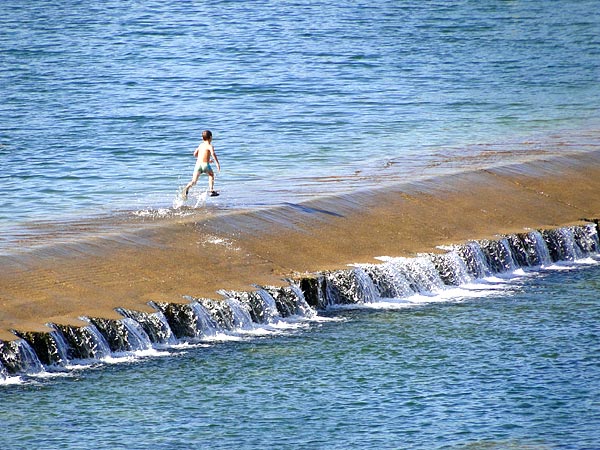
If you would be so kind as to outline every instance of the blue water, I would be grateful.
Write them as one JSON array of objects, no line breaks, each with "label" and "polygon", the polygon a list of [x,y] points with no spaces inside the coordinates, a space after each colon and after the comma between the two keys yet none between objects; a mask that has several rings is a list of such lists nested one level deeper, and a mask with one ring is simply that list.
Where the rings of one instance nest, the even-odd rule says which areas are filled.
[{"label": "blue water", "polygon": [[0,5],[0,193],[0,230],[14,233],[41,220],[60,221],[74,217],[171,208],[178,189],[190,179],[194,163],[192,153],[204,128],[212,129],[223,168],[216,185],[224,194],[218,204],[225,207],[260,206],[355,187],[356,183],[380,182],[375,176],[389,173],[406,180],[451,157],[490,151],[527,152],[552,147],[543,143],[552,136],[578,150],[587,143],[578,131],[597,128],[600,108],[600,9],[596,0],[556,0],[426,2],[386,0],[355,2],[218,1],[214,2],[147,1],[139,2],[106,1],[93,3],[63,0],[52,3],[3,0]]},{"label": "blue water", "polygon": [[[2,0],[0,8],[0,247],[11,244],[10,236],[44,232],[50,225],[83,216],[172,209],[177,190],[189,180],[194,164],[192,153],[204,128],[212,129],[223,169],[215,184],[223,193],[214,204],[227,208],[257,207],[390,180],[413,178],[444,168],[447,161],[465,156],[499,153],[506,159],[538,152],[580,151],[600,144],[600,9],[596,0],[553,0],[424,2],[374,0],[367,2],[300,1],[130,2],[28,1]],[[591,263],[564,270],[550,270],[495,282],[465,297],[435,298],[412,307],[384,304],[359,309],[337,310],[258,336],[172,348],[144,359],[131,358],[0,387],[0,448],[20,449],[39,448],[303,448],[600,449],[600,266]]]},{"label": "blue water", "polygon": [[600,448],[600,264],[589,259],[577,264],[571,263],[490,279],[452,296],[422,298],[406,305],[382,302],[339,309],[262,334],[168,350],[168,355],[104,365],[15,386],[0,386],[0,448],[26,448],[231,449],[277,448],[528,449],[595,449]]}]

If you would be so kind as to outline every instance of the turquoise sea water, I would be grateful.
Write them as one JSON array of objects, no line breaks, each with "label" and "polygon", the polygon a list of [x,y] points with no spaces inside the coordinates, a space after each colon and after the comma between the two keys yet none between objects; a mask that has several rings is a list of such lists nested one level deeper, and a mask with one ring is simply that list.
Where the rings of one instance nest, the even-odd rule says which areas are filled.
[{"label": "turquoise sea water", "polygon": [[[194,163],[192,153],[204,128],[212,129],[223,169],[216,182],[223,195],[214,203],[225,208],[258,207],[361,186],[386,173],[394,180],[418,177],[454,158],[504,152],[506,158],[543,151],[580,151],[597,145],[600,98],[600,9],[596,0],[334,2],[330,1],[102,2],[57,1],[53,3],[3,0],[0,11],[0,246],[10,246],[15,236],[45,232],[46,226],[82,216],[171,210],[177,189],[189,180]],[[152,352],[145,358],[128,357],[11,383],[10,378],[0,386],[0,448],[311,448],[600,449],[599,266],[595,260],[492,280],[470,291],[429,298],[411,305],[380,302],[283,323],[277,328]]]},{"label": "turquoise sea water", "polygon": [[442,163],[446,158],[488,151],[523,152],[540,150],[552,135],[580,150],[589,137],[560,135],[598,125],[600,94],[600,11],[596,0],[462,1],[412,1],[378,0],[368,2],[252,1],[181,2],[177,1],[103,2],[55,1],[51,7],[43,2],[3,0],[0,5],[0,192],[0,226],[8,236],[41,219],[54,221],[83,215],[110,214],[116,210],[141,211],[171,207],[178,188],[190,179],[194,163],[192,153],[204,128],[212,129],[223,168],[216,185],[227,194],[218,203],[226,207],[266,205],[349,188],[359,181],[355,171],[367,177],[391,173],[403,179],[418,176],[428,165]]},{"label": "turquoise sea water", "polygon": [[412,297],[410,302],[389,301],[335,308],[310,319],[291,321],[271,330],[167,350],[160,356],[105,364],[23,384],[0,386],[0,446],[13,449],[37,448],[218,449],[288,448],[459,449],[595,449],[600,447],[600,282],[600,264],[589,258],[577,264],[571,263],[489,279],[446,296]]}]

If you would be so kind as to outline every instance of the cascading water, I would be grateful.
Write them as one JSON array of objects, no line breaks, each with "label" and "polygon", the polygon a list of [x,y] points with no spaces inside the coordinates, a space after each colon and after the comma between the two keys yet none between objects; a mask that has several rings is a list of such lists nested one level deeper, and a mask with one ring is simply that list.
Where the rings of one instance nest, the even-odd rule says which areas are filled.
[{"label": "cascading water", "polygon": [[110,355],[110,349],[108,344],[104,338],[94,326],[90,325],[82,327],[73,327],[54,324],[53,327],[60,333],[67,345],[67,356],[68,360],[95,360],[104,358]]},{"label": "cascading water", "polygon": [[233,322],[232,312],[224,302],[219,302],[209,299],[197,299],[191,304],[197,316],[197,327],[199,331],[197,337],[210,336],[214,336],[218,332],[224,330],[233,330],[234,327]]},{"label": "cascading water", "polygon": [[600,252],[600,241],[598,233],[598,229],[596,225],[591,225],[577,227],[571,227],[574,234],[576,244],[580,247],[583,252],[588,254],[592,253],[596,253]]},{"label": "cascading water", "polygon": [[572,261],[576,259],[583,258],[587,253],[591,253],[588,249],[593,249],[592,252],[597,250],[595,243],[597,240],[597,231],[594,237],[590,236],[589,231],[584,227],[568,227],[558,229],[542,231],[542,235],[553,261]]},{"label": "cascading water", "polygon": [[418,257],[416,258],[403,258],[395,259],[391,262],[399,271],[403,273],[408,280],[413,290],[417,293],[425,295],[432,295],[441,291],[444,287],[444,283],[433,263],[428,257]]},{"label": "cascading water", "polygon": [[248,307],[235,298],[229,298],[225,300],[232,313],[232,329],[240,329],[245,330],[253,328],[253,323]]},{"label": "cascading water", "polygon": [[455,249],[453,249],[444,254],[433,254],[429,256],[444,284],[451,286],[460,286],[472,282],[474,278],[469,272],[466,263],[459,255]]},{"label": "cascading water", "polygon": [[384,264],[377,264],[363,265],[362,268],[372,279],[375,286],[378,290],[380,296],[384,298],[402,298],[413,294],[414,292],[409,281],[404,274],[397,270],[395,265],[388,260],[388,258],[384,258]]},{"label": "cascading water", "polygon": [[530,251],[535,255],[533,258],[535,261],[534,266],[548,265],[552,263],[552,259],[550,253],[541,233],[538,231],[531,231],[528,235],[534,242],[534,248]]},{"label": "cascading water", "polygon": [[34,374],[44,371],[43,367],[37,355],[28,343],[22,339],[6,342],[0,341],[0,362],[5,370],[9,374]]},{"label": "cascading water", "polygon": [[146,350],[152,348],[152,343],[149,337],[142,326],[136,321],[130,318],[123,318],[120,322],[125,326],[126,330],[126,334],[129,345],[130,350],[133,351]]},{"label": "cascading water", "polygon": [[199,334],[197,327],[198,322],[198,318],[190,304],[169,303],[155,302],[150,302],[150,305],[154,307],[164,315],[171,330],[176,339],[198,338]]},{"label": "cascading water", "polygon": [[[299,294],[297,290],[294,289],[293,284],[288,287],[282,287],[278,288],[274,287],[266,288],[262,289],[261,295],[270,306],[272,313],[278,312],[271,317],[276,320],[278,316],[283,318],[295,316],[303,316],[305,317],[311,314],[306,312],[306,303],[303,295]],[[274,304],[270,302],[269,298],[273,300],[275,307],[275,311],[272,310]]]},{"label": "cascading water", "polygon": [[300,287],[300,286],[291,281],[290,288],[291,292],[295,295],[296,299],[297,308],[296,309],[296,314],[303,317],[314,317],[316,314],[315,310],[313,310],[306,300],[304,293]]},{"label": "cascading water", "polygon": [[290,282],[288,287],[260,287],[250,292],[220,291],[223,300],[203,299],[186,297],[188,303],[148,303],[156,311],[149,313],[129,310],[121,308],[117,309],[124,319],[83,318],[89,325],[81,327],[50,324],[51,332],[15,332],[19,339],[6,342],[0,340],[0,381],[9,377],[33,375],[49,370],[67,370],[67,366],[78,361],[98,361],[113,355],[143,351],[157,347],[166,348],[185,342],[196,342],[209,340],[219,333],[236,333],[288,320],[307,319],[317,314],[316,310],[342,304],[370,304],[387,299],[409,299],[416,295],[426,298],[497,274],[508,273],[517,269],[543,268],[557,261],[571,261],[592,256],[597,258],[600,247],[597,229],[593,224],[552,230],[532,231],[491,240],[473,241],[450,248],[446,253],[421,255],[413,258],[381,258],[382,264],[358,264],[348,269],[324,273]]},{"label": "cascading water", "polygon": [[280,316],[276,303],[273,297],[264,289],[259,289],[256,293],[260,300],[258,303],[260,306],[260,312],[259,316],[261,323],[269,323],[277,320]]},{"label": "cascading water", "polygon": [[67,350],[68,347],[61,333],[55,330],[50,332],[26,332],[24,333],[16,332],[16,334],[29,344],[42,364],[46,366],[61,366],[65,364],[68,359]]},{"label": "cascading water", "polygon": [[486,261],[486,258],[480,245],[476,242],[470,242],[457,247],[457,254],[464,262],[470,275],[476,279],[490,276],[492,272]]},{"label": "cascading water", "polygon": [[363,268],[359,267],[355,267],[349,270],[343,270],[330,273],[326,275],[326,285],[327,305],[342,304],[365,303],[373,301],[376,294],[376,289],[371,289],[374,283],[367,284],[364,276],[368,276]]},{"label": "cascading water", "polygon": [[541,233],[537,231],[533,231],[526,234],[520,234],[507,236],[507,240],[517,265],[521,267],[533,267],[551,264],[552,259]]},{"label": "cascading water", "polygon": [[[137,335],[137,329],[135,332],[131,332],[128,325],[132,319],[127,318],[120,320],[116,320],[96,318],[89,318],[90,323],[94,325],[96,329],[100,332],[108,344],[111,352],[120,353],[137,350],[141,344]],[[148,340],[147,335],[144,340]]]},{"label": "cascading water", "polygon": [[487,265],[492,272],[497,274],[507,272],[516,269],[517,265],[511,252],[510,246],[506,238],[495,241],[485,240],[479,243],[480,246],[486,259]]},{"label": "cascading water", "polygon": [[301,279],[297,287],[302,293],[308,307],[310,308],[325,309],[327,304],[325,288],[326,281],[324,276],[319,274],[314,277],[309,278],[307,277]]},{"label": "cascading water", "polygon": [[169,325],[165,316],[160,310],[153,313],[147,313],[129,310],[122,308],[118,308],[117,311],[126,318],[132,319],[139,324],[148,337],[151,343],[155,345],[174,345],[177,341]]}]

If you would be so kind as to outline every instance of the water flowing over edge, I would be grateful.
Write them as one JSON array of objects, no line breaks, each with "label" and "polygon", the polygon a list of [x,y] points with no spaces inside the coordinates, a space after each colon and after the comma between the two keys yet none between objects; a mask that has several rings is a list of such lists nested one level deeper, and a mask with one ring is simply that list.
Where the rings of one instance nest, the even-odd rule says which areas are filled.
[{"label": "water flowing over edge", "polygon": [[347,269],[318,273],[292,280],[284,287],[258,286],[252,292],[219,291],[222,299],[186,297],[187,303],[150,302],[152,313],[116,308],[123,318],[119,320],[90,317],[81,317],[89,325],[78,327],[49,323],[50,332],[30,332],[12,331],[18,339],[0,342],[0,385],[22,384],[53,376],[68,376],[77,371],[104,364],[122,363],[140,358],[166,356],[193,346],[203,346],[223,341],[259,338],[303,328],[312,321],[335,320],[336,310],[352,308],[379,308],[396,309],[440,301],[461,301],[470,297],[486,295],[505,288],[511,279],[546,270],[559,270],[572,265],[597,264],[600,259],[599,221],[595,219],[590,224],[532,231],[504,236],[496,240],[478,240],[442,249],[444,253],[429,253],[410,258],[402,257],[381,257],[379,264],[355,264]]}]

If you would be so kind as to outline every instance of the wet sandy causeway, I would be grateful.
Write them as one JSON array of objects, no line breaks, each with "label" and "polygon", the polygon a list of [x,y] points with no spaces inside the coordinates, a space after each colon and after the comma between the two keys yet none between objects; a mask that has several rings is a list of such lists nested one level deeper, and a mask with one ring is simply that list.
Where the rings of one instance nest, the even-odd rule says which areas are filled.
[{"label": "wet sandy causeway", "polygon": [[85,237],[0,257],[0,340],[15,338],[9,330],[45,330],[44,323],[81,324],[79,316],[119,318],[113,308],[120,307],[149,311],[149,300],[181,302],[184,295],[219,298],[218,289],[251,290],[253,284],[281,284],[283,279],[301,274],[345,267],[348,263],[371,262],[375,256],[410,256],[420,252],[436,251],[438,245],[459,243],[472,239],[493,238],[499,234],[524,231],[529,228],[548,228],[578,223],[581,218],[600,218],[600,152],[596,151],[466,172],[312,201],[301,204],[287,204],[266,210],[202,212],[192,216],[151,221],[131,220],[111,232],[86,233]]}]

